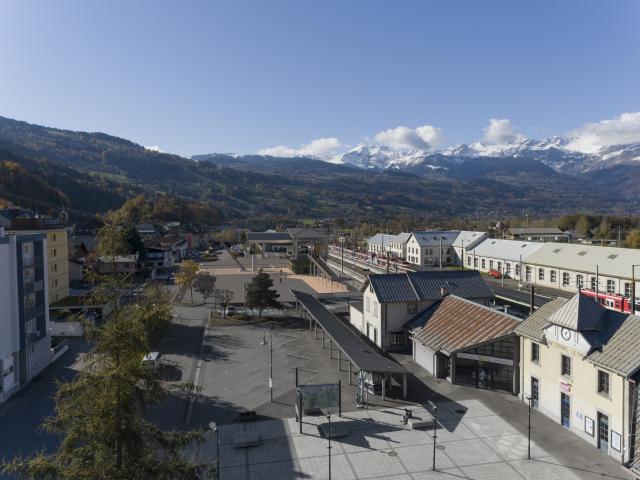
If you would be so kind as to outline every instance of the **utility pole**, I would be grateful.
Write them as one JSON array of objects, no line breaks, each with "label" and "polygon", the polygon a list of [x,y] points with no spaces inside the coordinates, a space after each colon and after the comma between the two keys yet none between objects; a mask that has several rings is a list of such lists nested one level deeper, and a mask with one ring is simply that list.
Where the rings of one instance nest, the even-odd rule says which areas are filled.
[{"label": "utility pole", "polygon": [[437,430],[437,406],[434,401],[428,401],[428,405],[432,408],[433,422],[433,451],[432,466],[432,470],[435,471],[436,469],[436,452]]}]

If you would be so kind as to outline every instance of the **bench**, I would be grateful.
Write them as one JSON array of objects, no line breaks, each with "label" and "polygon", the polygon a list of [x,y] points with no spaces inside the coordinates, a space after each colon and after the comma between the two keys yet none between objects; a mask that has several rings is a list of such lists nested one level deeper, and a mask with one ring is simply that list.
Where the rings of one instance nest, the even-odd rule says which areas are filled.
[{"label": "bench", "polygon": [[243,433],[235,436],[233,442],[234,448],[246,448],[258,446],[260,443],[260,437],[256,434],[248,433]]},{"label": "bench", "polygon": [[408,422],[412,429],[417,429],[433,427],[434,425],[434,420],[432,416],[428,416],[424,418],[414,416],[409,419]]}]

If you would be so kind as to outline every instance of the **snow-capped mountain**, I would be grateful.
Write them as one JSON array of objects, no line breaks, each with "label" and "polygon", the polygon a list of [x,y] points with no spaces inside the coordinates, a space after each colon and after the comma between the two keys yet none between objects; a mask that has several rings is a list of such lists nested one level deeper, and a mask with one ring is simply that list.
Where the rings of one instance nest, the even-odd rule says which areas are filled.
[{"label": "snow-capped mountain", "polygon": [[540,161],[560,173],[578,174],[625,164],[640,164],[640,143],[604,147],[594,153],[585,153],[572,149],[572,138],[554,136],[541,141],[529,139],[510,144],[500,145],[478,142],[468,145],[464,144],[437,151],[408,150],[404,151],[378,145],[374,146],[361,145],[331,160],[334,163],[345,164],[368,169],[384,170],[388,169],[411,170],[420,165],[423,171],[435,171],[442,168],[446,169],[448,163],[457,164],[476,158],[484,157],[499,158],[525,158]]}]

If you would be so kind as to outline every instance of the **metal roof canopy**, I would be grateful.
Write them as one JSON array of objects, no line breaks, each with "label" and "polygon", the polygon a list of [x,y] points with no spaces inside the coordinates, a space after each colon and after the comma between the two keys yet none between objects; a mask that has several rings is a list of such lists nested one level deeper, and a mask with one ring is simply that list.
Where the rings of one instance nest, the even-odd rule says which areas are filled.
[{"label": "metal roof canopy", "polygon": [[294,290],[290,290],[296,299],[322,328],[353,364],[361,370],[369,372],[399,374],[405,374],[409,372],[402,366],[378,352],[356,333],[352,330],[310,294]]}]

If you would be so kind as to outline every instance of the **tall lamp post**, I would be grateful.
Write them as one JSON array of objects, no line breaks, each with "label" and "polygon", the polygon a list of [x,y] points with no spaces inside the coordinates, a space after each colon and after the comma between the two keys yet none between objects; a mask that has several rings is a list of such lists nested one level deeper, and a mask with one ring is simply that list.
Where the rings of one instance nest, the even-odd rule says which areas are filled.
[{"label": "tall lamp post", "polygon": [[432,411],[433,421],[433,449],[432,470],[435,471],[436,469],[436,452],[437,430],[437,406],[434,400],[426,402]]},{"label": "tall lamp post", "polygon": [[631,301],[632,305],[631,306],[631,313],[635,315],[636,309],[636,286],[635,271],[635,267],[636,267],[640,266],[640,264],[635,264],[631,266],[632,268],[632,282]]},{"label": "tall lamp post", "polygon": [[531,460],[531,432],[532,428],[531,423],[531,412],[532,402],[533,398],[529,395],[524,394],[526,399],[527,399],[528,403],[528,456],[528,460]]},{"label": "tall lamp post", "polygon": [[219,479],[220,477],[219,469],[220,465],[219,454],[219,431],[216,422],[210,422],[209,425],[209,429],[215,433],[216,451],[216,479]]},{"label": "tall lamp post", "polygon": [[[269,335],[270,357],[270,370],[268,384],[270,392],[270,401],[273,402],[273,347],[272,332],[273,331],[269,330]],[[263,332],[263,338],[260,345],[266,345],[267,341],[266,340],[266,336]]]},{"label": "tall lamp post", "polygon": [[325,414],[328,421],[328,430],[327,434],[328,444],[328,479],[331,480],[332,476],[331,461],[331,448],[332,450],[331,441],[332,432],[331,427],[331,412],[327,409],[321,409],[322,413]]}]

